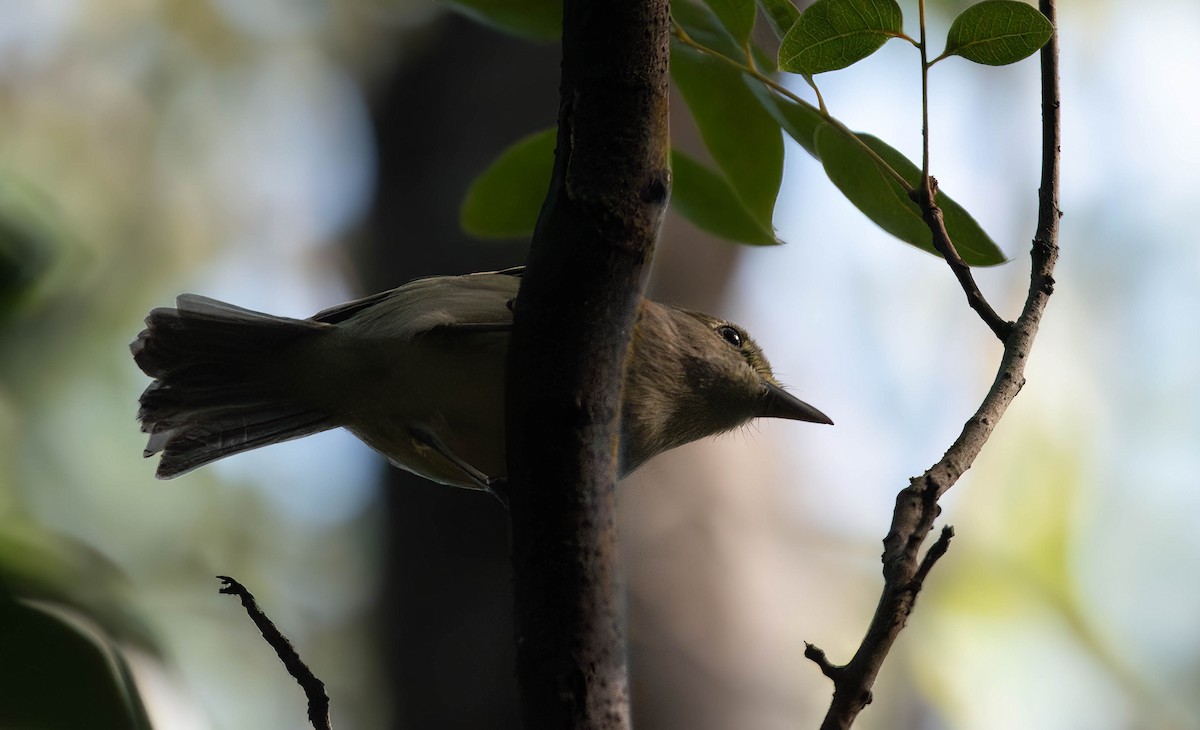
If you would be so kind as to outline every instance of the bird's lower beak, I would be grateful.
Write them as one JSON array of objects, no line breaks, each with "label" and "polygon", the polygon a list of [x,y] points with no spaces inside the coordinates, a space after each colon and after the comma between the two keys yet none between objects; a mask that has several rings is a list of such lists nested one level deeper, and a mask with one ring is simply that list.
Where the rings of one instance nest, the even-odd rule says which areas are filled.
[{"label": "bird's lower beak", "polygon": [[833,421],[819,410],[792,395],[778,385],[767,383],[766,390],[759,416],[764,417],[788,419],[833,425]]}]

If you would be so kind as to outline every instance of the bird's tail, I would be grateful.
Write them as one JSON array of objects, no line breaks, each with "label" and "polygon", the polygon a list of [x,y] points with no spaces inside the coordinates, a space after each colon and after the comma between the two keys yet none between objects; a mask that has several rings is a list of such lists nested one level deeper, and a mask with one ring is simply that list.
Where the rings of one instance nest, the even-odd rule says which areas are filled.
[{"label": "bird's tail", "polygon": [[329,326],[318,322],[276,317],[187,293],[177,299],[177,308],[155,308],[146,319],[147,327],[130,346],[136,362],[145,373],[155,379],[141,395],[138,416],[143,431],[150,434],[144,456],[163,452],[157,471],[158,478],[172,478],[220,458],[251,449],[320,432],[336,426],[331,416],[297,400],[280,375],[281,359],[293,345]]}]

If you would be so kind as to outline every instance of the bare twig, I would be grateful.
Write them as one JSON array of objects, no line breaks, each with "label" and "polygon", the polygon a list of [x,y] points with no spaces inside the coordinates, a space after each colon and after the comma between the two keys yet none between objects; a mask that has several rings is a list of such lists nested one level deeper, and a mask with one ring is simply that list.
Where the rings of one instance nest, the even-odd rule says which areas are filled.
[{"label": "bare twig", "polygon": [[820,669],[823,675],[836,682],[838,681],[844,672],[843,668],[836,665],[829,661],[824,650],[809,642],[805,642],[805,649],[804,656],[815,663]]},{"label": "bare twig", "polygon": [[933,566],[948,551],[950,543],[955,534],[952,526],[946,525],[942,529],[938,539],[925,555],[913,579],[913,585],[915,590],[919,591]]},{"label": "bare twig", "polygon": [[961,433],[939,461],[898,494],[892,524],[884,543],[882,559],[885,582],[881,598],[864,638],[853,658],[843,667],[829,667],[827,660],[818,661],[823,673],[835,680],[834,697],[821,727],[825,730],[848,728],[870,698],[870,689],[882,664],[912,610],[916,596],[934,563],[946,552],[952,532],[947,528],[922,560],[918,560],[919,549],[939,513],[938,500],[970,467],[1024,383],[1024,368],[1054,284],[1053,272],[1058,256],[1058,197],[1060,128],[1059,115],[1058,44],[1055,0],[1040,0],[1040,9],[1057,30],[1041,51],[1043,130],[1043,155],[1038,226],[1032,244],[1030,285],[1021,315],[1003,338],[1004,352],[994,382],[974,415],[966,423]]},{"label": "bare twig", "polygon": [[969,268],[959,255],[946,230],[942,210],[936,205],[937,181],[933,177],[925,176],[921,184],[912,193],[913,198],[922,212],[923,218],[932,233],[932,242],[935,248],[947,262],[960,284],[970,305],[1003,343],[1010,334],[1014,325],[999,316],[985,298],[978,287]]},{"label": "bare twig", "polygon": [[218,592],[239,597],[244,608],[267,642],[275,651],[289,673],[294,677],[305,693],[308,700],[308,715],[310,722],[316,730],[328,730],[332,728],[329,713],[329,699],[323,683],[317,678],[300,658],[290,642],[278,629],[259,607],[252,594],[239,581],[227,576],[217,576],[224,584]]}]

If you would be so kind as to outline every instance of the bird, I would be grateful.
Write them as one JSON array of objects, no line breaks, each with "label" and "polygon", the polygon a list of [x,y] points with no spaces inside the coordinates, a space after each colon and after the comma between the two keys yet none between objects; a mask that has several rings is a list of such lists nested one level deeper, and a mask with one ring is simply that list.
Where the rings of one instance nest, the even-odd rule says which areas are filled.
[{"label": "bird", "polygon": [[[396,466],[445,485],[495,492],[506,477],[504,400],[508,345],[523,266],[498,271],[420,278],[390,290],[328,308],[305,320],[261,313],[195,294],[180,294],[174,308],[154,308],[145,319],[145,328],[130,345],[136,365],[153,380],[141,394],[137,416],[142,430],[149,435],[144,457],[161,454],[155,476],[168,480],[230,455],[340,427],[349,431]],[[643,298],[637,315],[622,397],[618,476],[628,474],[659,453],[708,436],[731,431],[758,417],[833,424],[825,414],[783,389],[762,351],[743,328],[727,320]]]}]

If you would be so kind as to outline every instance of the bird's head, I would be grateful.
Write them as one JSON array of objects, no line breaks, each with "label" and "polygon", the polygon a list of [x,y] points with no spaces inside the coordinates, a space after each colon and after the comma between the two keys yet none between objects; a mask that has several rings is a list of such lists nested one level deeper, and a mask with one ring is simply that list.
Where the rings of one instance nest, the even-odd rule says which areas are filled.
[{"label": "bird's head", "polygon": [[623,471],[630,471],[656,454],[704,437],[731,430],[756,417],[780,418],[829,424],[833,422],[818,410],[787,392],[777,381],[762,350],[742,328],[730,322],[701,313],[645,301],[634,336],[633,351],[626,382],[623,423],[625,437],[622,462]]}]

